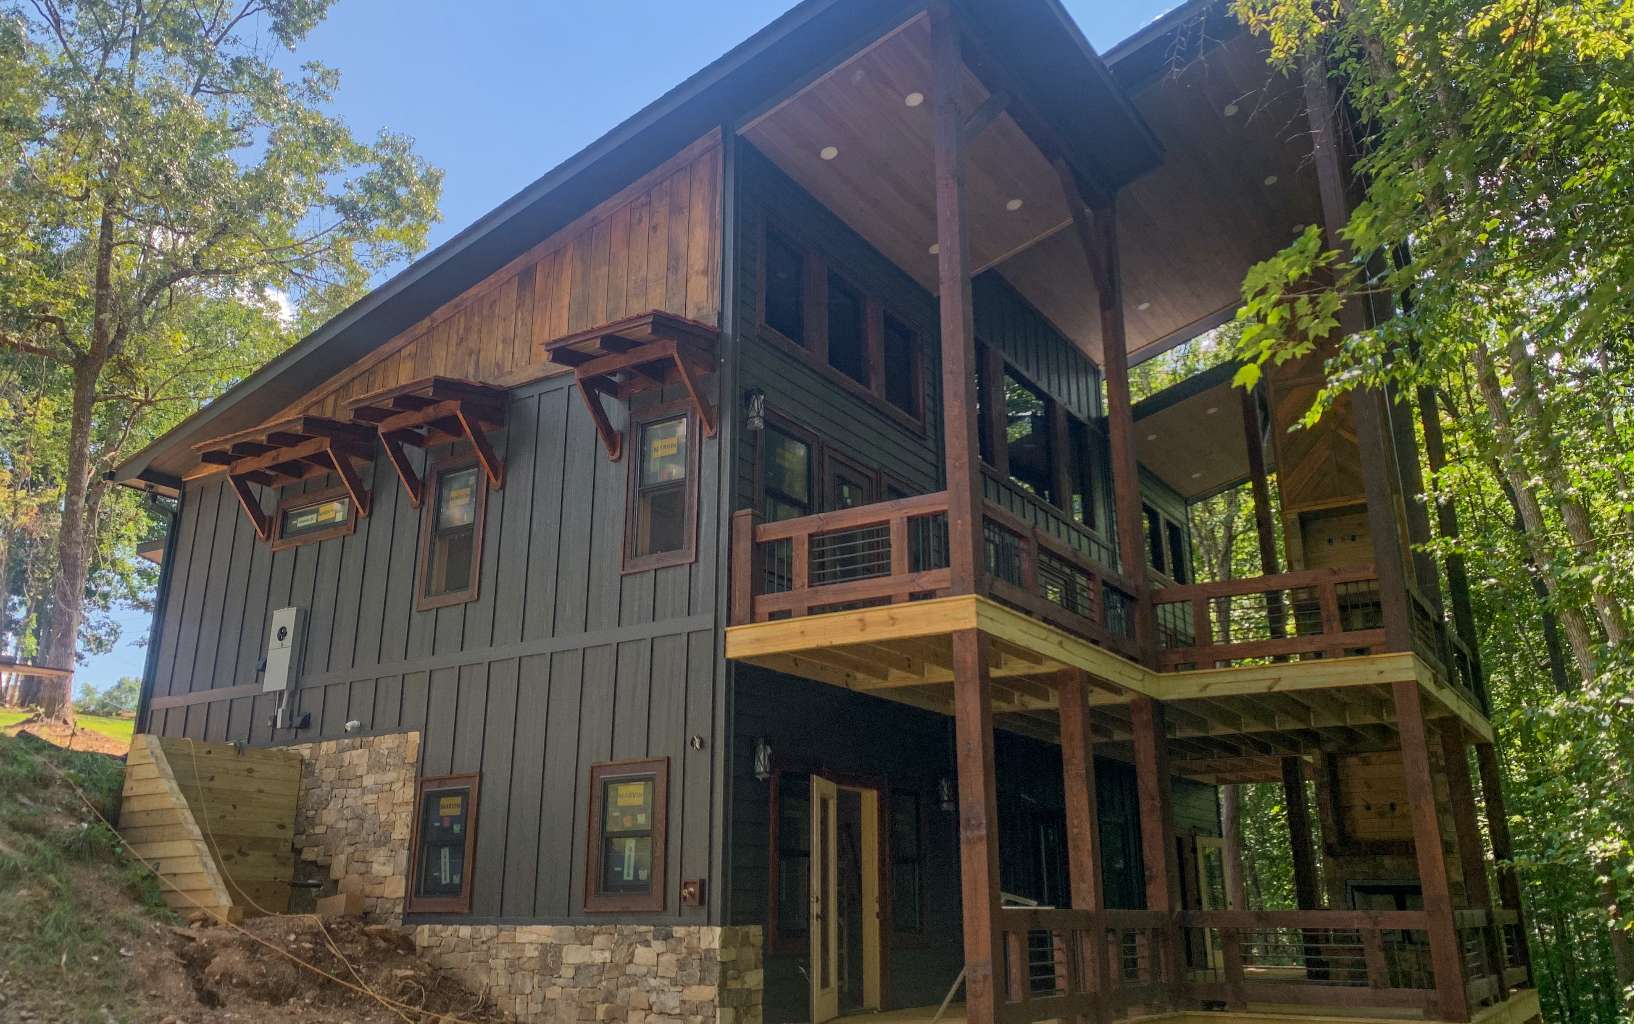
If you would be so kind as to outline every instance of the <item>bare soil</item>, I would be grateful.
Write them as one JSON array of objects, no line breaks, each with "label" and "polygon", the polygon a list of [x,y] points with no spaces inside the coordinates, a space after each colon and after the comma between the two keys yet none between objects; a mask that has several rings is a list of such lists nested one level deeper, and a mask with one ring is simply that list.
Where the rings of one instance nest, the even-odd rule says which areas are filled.
[{"label": "bare soil", "polygon": [[89,729],[71,729],[59,723],[49,722],[36,718],[31,718],[1,730],[4,735],[13,736],[25,735],[36,737],[62,749],[107,754],[122,758],[128,751],[130,742],[117,740]]}]

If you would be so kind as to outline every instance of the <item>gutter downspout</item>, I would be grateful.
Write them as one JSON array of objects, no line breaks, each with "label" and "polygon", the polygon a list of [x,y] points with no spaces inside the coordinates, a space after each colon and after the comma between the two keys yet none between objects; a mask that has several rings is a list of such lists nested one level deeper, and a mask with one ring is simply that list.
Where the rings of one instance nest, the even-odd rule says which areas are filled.
[{"label": "gutter downspout", "polygon": [[[174,505],[166,514],[166,539],[160,569],[160,576],[157,586],[155,604],[151,620],[136,719],[136,732],[140,734],[148,731],[148,714],[156,680],[161,628],[167,608],[177,542],[177,534],[184,497],[180,487]],[[158,505],[159,495],[150,494],[150,498]]]}]

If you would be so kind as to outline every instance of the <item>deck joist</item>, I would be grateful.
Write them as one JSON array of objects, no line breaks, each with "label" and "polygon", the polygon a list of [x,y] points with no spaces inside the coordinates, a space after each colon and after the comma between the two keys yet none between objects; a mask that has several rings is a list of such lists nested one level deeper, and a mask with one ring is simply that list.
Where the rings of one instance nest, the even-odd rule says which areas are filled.
[{"label": "deck joist", "polygon": [[1132,696],[1150,696],[1167,703],[1171,749],[1178,773],[1218,782],[1259,781],[1279,772],[1279,757],[1308,751],[1387,749],[1395,747],[1393,683],[1417,681],[1430,717],[1456,716],[1477,739],[1490,742],[1492,730],[1483,714],[1411,652],[1159,673],[1059,628],[983,596],[962,595],[740,625],[726,630],[727,658],[951,715],[953,670],[948,637],[955,631],[977,628],[989,636],[994,709],[999,727],[1052,740],[1058,735],[1054,674],[1068,668],[1085,672],[1095,740],[1116,755],[1132,739],[1127,707]]}]

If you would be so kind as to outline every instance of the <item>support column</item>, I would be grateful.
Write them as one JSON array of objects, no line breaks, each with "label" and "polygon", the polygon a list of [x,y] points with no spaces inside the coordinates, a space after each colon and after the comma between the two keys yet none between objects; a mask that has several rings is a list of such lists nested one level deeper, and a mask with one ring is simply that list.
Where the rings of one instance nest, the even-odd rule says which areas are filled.
[{"label": "support column", "polygon": [[[1351,407],[1359,448],[1369,524],[1388,650],[1411,650],[1411,635],[1400,517],[1396,505],[1392,476],[1390,433],[1385,414],[1385,396],[1382,388],[1358,388],[1351,392]],[[1331,115],[1333,98],[1320,59],[1311,59],[1303,73],[1307,118],[1311,134],[1328,249],[1348,250],[1341,233],[1348,218],[1348,204],[1344,186],[1345,178],[1337,131]],[[1349,334],[1365,327],[1365,307],[1359,300],[1346,303],[1339,316],[1342,333]]]},{"label": "support column", "polygon": [[[1178,865],[1174,848],[1174,818],[1171,797],[1171,782],[1163,706],[1155,698],[1133,697],[1130,702],[1138,796],[1146,909],[1171,913],[1180,910]],[[1162,981],[1170,986],[1178,985],[1182,977],[1182,944],[1177,930],[1169,928],[1163,932],[1161,955]]]},{"label": "support column", "polygon": [[[1254,509],[1261,572],[1265,575],[1275,575],[1282,572],[1276,546],[1267,468],[1264,457],[1263,431],[1260,427],[1256,395],[1251,391],[1241,389],[1242,420]],[[1269,636],[1274,640],[1285,636],[1285,615],[1282,591],[1269,591],[1265,596]],[[1285,661],[1285,655],[1274,660]]]},{"label": "support column", "polygon": [[1106,1024],[1112,1015],[1103,998],[1104,972],[1107,956],[1102,912],[1105,906],[1094,760],[1086,677],[1080,670],[1064,670],[1056,676],[1066,815],[1066,843],[1069,865],[1071,908],[1095,913],[1095,927],[1083,938],[1083,945],[1077,952],[1086,986],[1097,1000],[1093,1024]]},{"label": "support column", "polygon": [[1222,797],[1226,893],[1229,909],[1236,911],[1247,910],[1241,841],[1241,785],[1232,783],[1221,788]]},{"label": "support column", "polygon": [[1065,160],[1057,158],[1054,162],[1078,238],[1095,281],[1099,299],[1103,371],[1105,388],[1120,573],[1135,596],[1135,627],[1142,657],[1148,662],[1155,642],[1154,615],[1146,575],[1146,558],[1128,360],[1114,197],[1089,197]]},{"label": "support column", "polygon": [[969,1024],[995,1024],[1002,1005],[1004,993],[1002,938],[1000,926],[1001,900],[993,716],[989,670],[989,637],[979,630],[964,630],[952,634],[961,880],[961,901],[966,973],[966,1018]]},{"label": "support column", "polygon": [[1442,719],[1439,731],[1448,795],[1454,822],[1466,890],[1464,905],[1473,908],[1489,908],[1492,904],[1485,859],[1479,831],[1475,795],[1468,765],[1468,745],[1461,726],[1455,718]]},{"label": "support column", "polygon": [[1320,910],[1320,892],[1302,757],[1288,756],[1281,759],[1283,789],[1285,809],[1293,860],[1295,892],[1299,910]]},{"label": "support column", "polygon": [[935,185],[938,255],[942,411],[946,486],[950,504],[948,521],[952,594],[977,593],[984,570],[974,368],[975,354],[971,282],[964,193],[965,165],[961,95],[963,64],[960,30],[949,4],[940,1],[930,8],[933,78]]},{"label": "support column", "polygon": [[1470,1016],[1462,950],[1459,944],[1443,846],[1441,825],[1433,787],[1428,736],[1418,681],[1400,681],[1392,684],[1407,792],[1424,908],[1427,917],[1429,945],[1436,990],[1436,1008],[1442,1020],[1465,1021]]},{"label": "support column", "polygon": [[1504,800],[1500,768],[1495,745],[1491,743],[1476,744],[1477,761],[1496,871],[1500,906],[1520,914],[1519,926],[1521,955],[1528,958],[1526,965],[1529,983],[1532,975],[1528,945],[1525,940],[1525,911],[1514,861],[1513,845]]}]

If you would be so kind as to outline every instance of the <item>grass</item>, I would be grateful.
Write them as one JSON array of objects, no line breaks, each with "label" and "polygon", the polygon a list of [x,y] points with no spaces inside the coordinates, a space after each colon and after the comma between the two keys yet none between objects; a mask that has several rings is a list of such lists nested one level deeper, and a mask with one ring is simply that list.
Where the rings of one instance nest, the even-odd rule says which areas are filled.
[{"label": "grass", "polygon": [[[134,727],[134,719],[86,715],[76,715],[76,722],[79,727],[128,744],[132,739]],[[34,712],[27,710],[3,709],[0,713],[0,730],[11,727],[31,716]]]},{"label": "grass", "polygon": [[[9,977],[8,986],[34,977],[50,987],[37,995],[70,1003],[70,1019],[107,1019],[106,1008],[117,1021],[130,1002],[132,980],[124,966],[133,949],[145,940],[150,921],[170,918],[154,879],[124,852],[118,837],[82,802],[79,793],[110,821],[116,816],[123,779],[123,763],[107,755],[62,750],[35,738],[0,736],[0,893],[8,912],[0,915],[0,976]],[[19,992],[26,1004],[31,993]]]}]

